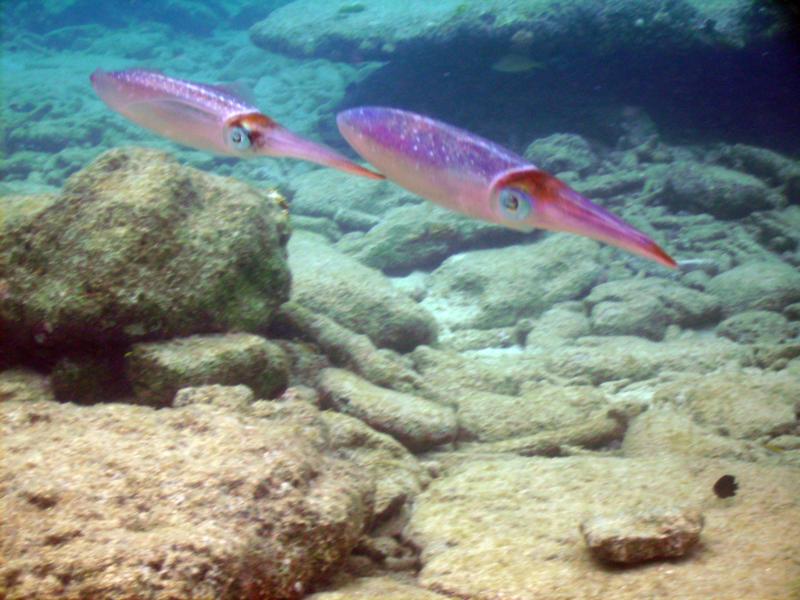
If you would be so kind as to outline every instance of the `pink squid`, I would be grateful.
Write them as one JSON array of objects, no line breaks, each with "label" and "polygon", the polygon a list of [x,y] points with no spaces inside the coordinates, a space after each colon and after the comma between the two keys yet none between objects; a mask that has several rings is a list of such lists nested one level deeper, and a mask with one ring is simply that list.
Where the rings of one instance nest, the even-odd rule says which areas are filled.
[{"label": "pink squid", "polygon": [[390,108],[362,107],[343,111],[336,117],[340,132],[357,152],[390,180],[419,195],[452,210],[521,231],[541,228],[578,234],[613,245],[671,268],[676,268],[676,262],[650,238],[605,209],[593,203],[560,180],[499,145],[466,131],[418,114]]},{"label": "pink squid", "polygon": [[369,178],[382,179],[382,175],[364,168],[331,149],[298,136],[277,123],[231,89],[169,77],[159,72],[139,69],[109,72],[98,69],[91,76],[91,82],[98,96],[110,107],[132,121],[169,139],[194,148],[242,158],[261,156],[286,157],[301,159]]}]

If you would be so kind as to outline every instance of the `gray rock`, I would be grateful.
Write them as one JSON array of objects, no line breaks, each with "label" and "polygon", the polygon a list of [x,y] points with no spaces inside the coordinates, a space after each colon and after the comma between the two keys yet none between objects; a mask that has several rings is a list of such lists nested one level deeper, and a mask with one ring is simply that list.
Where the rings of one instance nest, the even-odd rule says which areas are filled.
[{"label": "gray rock", "polygon": [[339,252],[320,237],[305,233],[293,236],[289,244],[289,262],[293,276],[292,299],[302,305],[330,317],[342,325],[356,332],[367,335],[377,346],[390,348],[402,352],[409,351],[418,345],[432,343],[436,338],[436,323],[431,315],[411,299],[397,291],[382,274]]},{"label": "gray rock", "polygon": [[391,272],[429,267],[439,263],[446,257],[480,243],[485,243],[490,240],[499,242],[523,238],[522,234],[483,221],[472,219],[428,203],[402,206],[388,211],[378,224],[362,237],[339,244],[339,248],[371,267]]},{"label": "gray rock", "polygon": [[420,303],[436,314],[439,322],[454,328],[493,328],[513,325],[520,319],[537,316],[558,302],[579,298],[589,290],[603,271],[598,262],[598,245],[593,241],[575,236],[552,235],[537,243],[498,249],[474,251],[450,257],[430,275],[430,294]]},{"label": "gray rock", "polygon": [[724,315],[727,316],[750,309],[781,311],[785,307],[800,300],[800,272],[788,265],[776,260],[766,262],[750,262],[738,266],[712,278],[706,290],[720,301]]},{"label": "gray rock", "polygon": [[773,185],[782,186],[787,202],[796,203],[800,201],[800,162],[788,158],[768,149],[741,144],[735,144],[731,146],[723,146],[720,151],[720,162],[732,168],[749,173],[766,181]]},{"label": "gray rock", "polygon": [[716,322],[720,312],[720,303],[715,297],[687,288],[667,279],[651,277],[643,279],[629,279],[613,281],[596,286],[584,301],[589,308],[592,333],[599,335],[637,335],[656,340],[663,339],[667,327],[674,324],[685,328],[707,326]]},{"label": "gray rock", "polygon": [[0,402],[0,429],[4,449],[0,470],[5,492],[0,497],[3,592],[11,598],[91,597],[100,600],[125,597],[150,598],[257,597],[269,600],[296,598],[349,554],[371,518],[373,483],[358,469],[327,454],[322,430],[299,418],[268,419],[206,405],[160,410],[120,403],[86,407],[48,402]]},{"label": "gray rock", "polygon": [[136,343],[126,357],[126,369],[136,397],[139,402],[155,406],[166,406],[172,403],[178,389],[213,384],[232,386],[243,384],[249,386],[259,398],[270,398],[280,393],[286,387],[288,380],[288,359],[280,346],[261,337],[249,334],[225,334],[177,338],[164,342]]},{"label": "gray rock", "polygon": [[27,401],[54,400],[54,396],[49,378],[32,370],[16,368],[0,371],[0,403],[8,401],[27,402]]},{"label": "gray rock", "polygon": [[627,379],[637,381],[651,378],[663,371],[675,371],[702,374],[717,370],[720,364],[730,363],[741,366],[752,365],[752,352],[728,340],[700,334],[681,337],[675,340],[656,342],[639,337],[589,337],[581,338],[570,344],[550,350],[542,355],[538,362],[529,367],[531,374],[540,372],[542,377],[555,375],[573,383],[598,385],[604,382]]},{"label": "gray rock", "polygon": [[622,451],[626,457],[653,458],[671,456],[680,456],[690,460],[702,460],[713,458],[752,462],[768,460],[768,451],[758,444],[721,435],[710,428],[697,423],[688,415],[674,407],[668,406],[650,409],[639,415],[630,422],[622,443]]},{"label": "gray rock", "polygon": [[768,311],[759,311],[755,310],[738,313],[721,322],[716,329],[716,334],[741,343],[775,343],[791,339],[800,334],[800,323],[790,323],[787,318],[779,313]]},{"label": "gray rock", "polygon": [[255,394],[247,385],[238,385],[230,386],[214,384],[196,387],[186,387],[181,389],[176,393],[173,404],[175,408],[198,404],[205,404],[219,407],[234,411],[244,411],[256,401]]},{"label": "gray rock", "polygon": [[326,369],[320,374],[319,389],[322,397],[338,411],[357,418],[379,431],[389,434],[410,449],[418,451],[447,443],[455,439],[457,429],[455,416],[452,409],[413,395],[378,387],[350,372],[339,369]]},{"label": "gray rock", "polygon": [[265,326],[289,293],[289,276],[284,247],[288,235],[287,218],[277,198],[237,182],[180,166],[166,154],[149,150],[111,150],[70,178],[59,197],[43,202],[35,198],[0,222],[0,275],[5,293],[0,294],[0,327],[16,345],[53,347],[133,341],[231,329],[246,330]]},{"label": "gray rock", "polygon": [[675,211],[685,210],[706,213],[725,219],[731,219],[743,217],[755,211],[776,208],[780,201],[762,181],[751,175],[717,166],[681,161],[670,166],[668,182],[661,200]]},{"label": "gray rock", "polygon": [[559,173],[565,171],[571,171],[585,175],[594,171],[601,161],[586,140],[581,136],[574,134],[554,134],[543,138],[537,139],[526,148],[524,156],[539,167],[553,173]]},{"label": "gray rock", "polygon": [[684,510],[671,508],[638,513],[622,513],[611,515],[601,515],[585,519],[580,525],[580,530],[589,549],[594,555],[602,560],[624,564],[634,564],[656,559],[677,558],[686,555],[698,542],[704,523],[702,514],[694,510]]}]

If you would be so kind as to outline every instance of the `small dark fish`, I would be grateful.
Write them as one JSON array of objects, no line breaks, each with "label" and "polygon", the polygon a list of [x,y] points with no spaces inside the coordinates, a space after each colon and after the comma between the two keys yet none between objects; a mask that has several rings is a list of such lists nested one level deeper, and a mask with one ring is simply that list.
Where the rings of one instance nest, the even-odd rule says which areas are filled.
[{"label": "small dark fish", "polygon": [[733,475],[724,475],[717,480],[713,487],[714,494],[720,498],[727,498],[735,496],[738,488],[738,483]]}]

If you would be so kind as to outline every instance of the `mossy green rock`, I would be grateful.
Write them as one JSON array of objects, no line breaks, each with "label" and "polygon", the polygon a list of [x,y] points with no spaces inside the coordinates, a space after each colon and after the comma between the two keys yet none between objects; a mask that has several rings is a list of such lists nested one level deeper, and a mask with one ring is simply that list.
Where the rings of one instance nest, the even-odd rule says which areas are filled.
[{"label": "mossy green rock", "polygon": [[717,217],[725,219],[741,218],[755,211],[776,208],[780,202],[779,195],[771,191],[763,181],[749,174],[713,165],[705,165],[686,161],[682,161],[671,165],[668,182],[664,190],[663,202],[675,210],[688,210],[692,212],[708,213]]},{"label": "mossy green rock", "polygon": [[637,335],[656,340],[662,339],[668,326],[674,324],[683,327],[699,327],[713,324],[718,318],[720,311],[719,301],[713,296],[685,287],[666,279],[651,277],[642,279],[628,279],[609,282],[596,286],[585,300],[585,304],[589,307],[592,332],[599,335]]},{"label": "mossy green rock", "polygon": [[712,278],[708,284],[707,291],[719,299],[725,316],[748,310],[769,310],[778,311],[800,300],[800,273],[790,265],[776,260],[769,261],[753,261],[738,266]]},{"label": "mossy green rock", "polygon": [[236,181],[183,167],[164,153],[140,149],[122,149],[109,151],[69,179],[58,198],[32,198],[28,211],[21,200],[14,212],[0,215],[0,327],[16,345],[66,346],[134,341],[232,329],[248,330],[268,324],[276,308],[288,298],[290,278],[284,251],[288,233],[287,216],[276,199]]},{"label": "mossy green rock", "polygon": [[127,372],[137,399],[145,404],[159,406],[170,405],[179,388],[216,384],[230,386],[243,384],[251,388],[258,397],[269,398],[283,390],[288,382],[289,361],[283,349],[278,345],[258,336],[249,334],[227,334],[223,335],[200,335],[174,339],[164,342],[136,343],[126,357]]},{"label": "mossy green rock", "polygon": [[577,134],[562,134],[558,133],[538,139],[529,145],[525,151],[524,156],[542,169],[556,173],[567,171],[572,171],[585,174],[594,171],[600,163],[599,158],[585,139]]},{"label": "mossy green rock", "polygon": [[443,260],[456,252],[491,242],[523,239],[523,234],[483,221],[468,218],[462,215],[428,203],[401,206],[390,210],[380,222],[360,238],[341,242],[337,247],[353,255],[362,263],[389,272],[409,271],[416,268],[424,268],[439,264]]}]

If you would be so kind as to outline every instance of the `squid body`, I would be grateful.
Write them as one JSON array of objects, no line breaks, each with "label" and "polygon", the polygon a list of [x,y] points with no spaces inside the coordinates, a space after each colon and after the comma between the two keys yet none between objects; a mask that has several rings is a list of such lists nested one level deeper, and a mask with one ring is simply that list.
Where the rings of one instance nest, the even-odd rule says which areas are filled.
[{"label": "squid body", "polygon": [[213,86],[170,77],[159,72],[139,69],[109,72],[98,69],[91,76],[91,82],[97,94],[111,108],[134,122],[167,138],[188,146],[220,154],[246,158],[259,156],[290,157],[305,160],[369,178],[382,179],[381,175],[364,168],[331,149],[298,136],[274,121],[235,91],[224,86]]},{"label": "squid body", "polygon": [[558,179],[537,168],[523,158],[492,142],[471,133],[421,115],[396,109],[379,107],[359,107],[342,112],[337,116],[338,129],[356,151],[390,180],[421,196],[452,210],[522,231],[541,228],[578,234],[616,246],[671,268],[676,268],[676,262],[650,238],[600,206],[596,205]]}]

